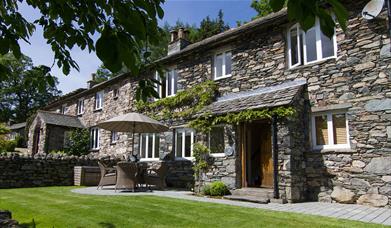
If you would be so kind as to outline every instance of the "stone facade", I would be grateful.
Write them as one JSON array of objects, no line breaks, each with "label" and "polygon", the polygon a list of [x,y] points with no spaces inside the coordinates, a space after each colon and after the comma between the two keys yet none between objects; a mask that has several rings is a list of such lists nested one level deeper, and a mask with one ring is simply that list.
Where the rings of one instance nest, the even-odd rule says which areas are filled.
[{"label": "stone facade", "polygon": [[[287,62],[287,29],[292,25],[286,19],[262,23],[230,38],[223,39],[219,42],[210,42],[185,53],[175,53],[160,61],[167,67],[176,67],[179,76],[178,89],[186,89],[212,78],[213,55],[227,49],[232,52],[232,71],[231,76],[216,81],[220,96],[229,93],[235,93],[273,86],[294,80],[304,80],[308,83],[293,104],[298,112],[297,118],[278,121],[278,184],[281,197],[291,202],[313,200],[371,204],[377,206],[391,205],[390,183],[391,151],[391,56],[388,50],[390,43],[388,35],[386,13],[382,13],[377,20],[366,21],[361,16],[361,11],[366,1],[347,2],[350,13],[347,32],[336,27],[337,57],[289,69]],[[76,115],[76,107],[77,99],[84,97],[85,113],[79,117],[86,127],[93,127],[99,122],[129,111],[135,111],[134,96],[137,83],[124,76],[120,76],[113,82],[109,82],[98,85],[69,99],[60,100],[46,109],[53,111],[60,108],[63,103],[68,105],[68,114]],[[347,113],[350,147],[346,149],[313,149],[311,142],[311,112],[324,112],[328,110],[342,110]],[[241,188],[241,163],[239,143],[237,143],[234,155],[215,158],[211,169],[204,178],[208,182],[218,180],[224,181],[232,188]],[[130,151],[130,134],[120,134],[120,140],[114,145],[110,144],[110,132],[102,131],[100,154],[126,153]],[[162,155],[174,155],[173,132],[168,132],[161,140]],[[93,111],[95,91],[104,90],[104,102],[102,111]],[[114,88],[119,88],[121,94],[116,101],[112,96]],[[239,129],[233,126],[238,142]],[[184,123],[167,123],[174,127]],[[197,141],[203,141],[202,137],[197,137]]]}]

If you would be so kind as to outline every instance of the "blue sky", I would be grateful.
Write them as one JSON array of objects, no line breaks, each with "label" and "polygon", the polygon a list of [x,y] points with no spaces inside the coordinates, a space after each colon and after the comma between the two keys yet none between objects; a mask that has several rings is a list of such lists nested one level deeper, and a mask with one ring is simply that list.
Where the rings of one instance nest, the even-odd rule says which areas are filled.
[{"label": "blue sky", "polygon": [[[199,25],[200,21],[207,16],[216,17],[220,8],[224,13],[224,19],[231,27],[235,27],[238,20],[247,21],[251,19],[256,13],[250,6],[251,0],[167,0],[163,7],[165,12],[165,16],[161,22],[161,26],[165,21],[173,25],[178,19],[186,23]],[[88,51],[83,51],[75,47],[71,53],[72,57],[80,65],[80,71],[74,70],[67,76],[63,75],[61,71],[54,65],[52,69],[52,74],[58,77],[59,81],[59,87],[65,94],[78,88],[86,86],[86,81],[90,79],[91,73],[95,72],[101,62],[94,53],[88,53]],[[20,43],[22,51],[25,55],[31,57],[35,65],[44,65],[51,66],[53,63],[53,53],[50,47],[43,38],[42,29],[38,28],[30,40],[31,45],[24,42]],[[27,19],[31,21],[38,18],[38,13],[26,5],[22,5],[21,10]]]}]

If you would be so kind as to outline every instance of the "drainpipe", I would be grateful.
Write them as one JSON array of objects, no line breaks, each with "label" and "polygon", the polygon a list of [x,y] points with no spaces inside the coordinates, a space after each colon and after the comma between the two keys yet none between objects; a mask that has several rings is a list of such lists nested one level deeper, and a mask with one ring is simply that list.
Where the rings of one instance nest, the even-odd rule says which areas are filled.
[{"label": "drainpipe", "polygon": [[274,187],[273,196],[275,199],[279,199],[280,198],[279,193],[278,174],[278,154],[277,135],[277,117],[274,115],[272,118],[272,146],[273,166],[273,183]]}]

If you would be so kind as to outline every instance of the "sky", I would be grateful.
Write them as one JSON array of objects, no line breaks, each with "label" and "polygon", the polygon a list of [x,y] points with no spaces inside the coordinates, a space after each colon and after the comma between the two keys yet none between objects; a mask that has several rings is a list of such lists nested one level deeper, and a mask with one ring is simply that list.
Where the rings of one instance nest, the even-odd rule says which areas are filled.
[{"label": "sky", "polygon": [[[195,24],[198,26],[202,19],[209,15],[212,18],[216,18],[219,10],[222,9],[224,14],[224,19],[231,27],[236,27],[236,21],[248,21],[257,14],[250,6],[252,0],[168,0],[162,5],[165,13],[164,19],[160,21],[160,26],[167,22],[174,25],[178,19],[184,23]],[[101,63],[94,52],[89,53],[87,50],[81,50],[78,48],[71,49],[71,56],[79,64],[80,71],[72,69],[69,75],[65,76],[59,68],[55,65],[53,65],[54,55],[50,47],[42,36],[42,28],[38,27],[30,39],[30,44],[24,42],[20,42],[22,52],[33,60],[34,65],[41,65],[52,66],[52,74],[58,78],[59,82],[58,88],[65,94],[79,88],[87,86],[87,82],[91,77],[91,73],[94,73]],[[21,5],[20,10],[27,20],[32,21],[39,17],[38,13],[33,9],[26,5]]]}]

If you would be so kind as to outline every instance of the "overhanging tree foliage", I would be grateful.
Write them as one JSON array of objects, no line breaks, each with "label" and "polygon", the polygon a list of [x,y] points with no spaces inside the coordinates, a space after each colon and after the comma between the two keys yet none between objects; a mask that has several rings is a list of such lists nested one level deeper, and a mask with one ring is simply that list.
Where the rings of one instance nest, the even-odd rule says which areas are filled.
[{"label": "overhanging tree foliage", "polygon": [[0,82],[0,122],[6,122],[11,119],[17,122],[23,122],[34,112],[39,108],[45,106],[49,101],[58,96],[61,95],[61,91],[58,90],[56,86],[58,83],[56,78],[49,74],[49,68],[41,66],[34,67],[30,58],[26,56],[22,55],[20,59],[16,59],[12,54],[8,54],[0,57],[0,65],[6,66],[9,73],[6,78],[2,79]]}]

